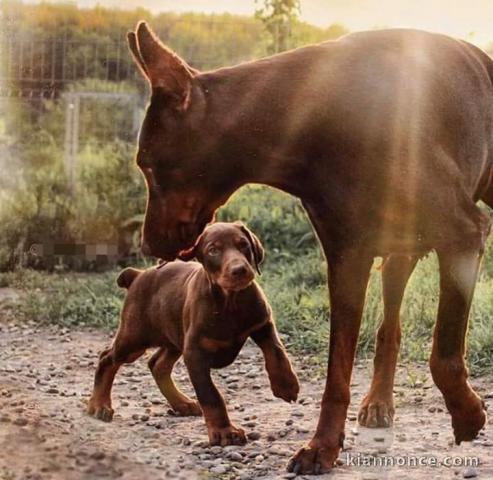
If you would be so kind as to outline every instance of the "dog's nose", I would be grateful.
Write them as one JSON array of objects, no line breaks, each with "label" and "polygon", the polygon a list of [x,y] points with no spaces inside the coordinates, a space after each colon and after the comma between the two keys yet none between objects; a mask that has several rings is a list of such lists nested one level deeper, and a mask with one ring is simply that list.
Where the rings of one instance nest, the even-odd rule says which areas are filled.
[{"label": "dog's nose", "polygon": [[247,269],[245,265],[239,264],[241,265],[237,265],[231,268],[231,275],[234,277],[238,278],[243,276],[247,273]]}]

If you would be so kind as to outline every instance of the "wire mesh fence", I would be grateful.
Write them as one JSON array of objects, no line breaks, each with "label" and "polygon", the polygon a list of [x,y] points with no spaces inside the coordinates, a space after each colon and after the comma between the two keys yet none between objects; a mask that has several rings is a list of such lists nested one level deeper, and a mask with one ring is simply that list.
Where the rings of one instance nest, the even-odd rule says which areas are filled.
[{"label": "wire mesh fence", "polygon": [[[81,252],[81,246],[98,245],[99,250],[114,252],[99,254],[98,261],[113,263],[124,256],[138,253],[138,234],[145,198],[142,181],[132,164],[138,128],[141,122],[147,97],[147,85],[134,65],[126,46],[126,31],[121,30],[108,35],[98,31],[80,31],[72,25],[55,25],[50,32],[27,25],[8,21],[0,31],[0,203],[10,222],[4,230],[4,252],[0,247],[0,269],[18,262],[49,269],[60,262],[73,265],[71,251]],[[203,21],[186,20],[162,23],[156,30],[162,40],[171,46],[194,67],[202,70],[252,59],[252,46],[261,29],[251,22]],[[63,254],[54,253],[49,259],[29,247],[37,245],[63,245]],[[77,264],[84,265],[85,260],[94,261],[78,254]],[[243,36],[242,43],[234,40]]]}]

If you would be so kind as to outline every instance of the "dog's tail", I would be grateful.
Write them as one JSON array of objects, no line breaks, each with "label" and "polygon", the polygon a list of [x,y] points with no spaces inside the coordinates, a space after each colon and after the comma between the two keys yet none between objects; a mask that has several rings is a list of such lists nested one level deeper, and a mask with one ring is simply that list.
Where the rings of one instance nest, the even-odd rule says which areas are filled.
[{"label": "dog's tail", "polygon": [[117,284],[119,287],[128,289],[131,285],[136,277],[140,275],[141,272],[142,274],[142,270],[135,269],[130,267],[125,269],[121,272],[117,278]]}]

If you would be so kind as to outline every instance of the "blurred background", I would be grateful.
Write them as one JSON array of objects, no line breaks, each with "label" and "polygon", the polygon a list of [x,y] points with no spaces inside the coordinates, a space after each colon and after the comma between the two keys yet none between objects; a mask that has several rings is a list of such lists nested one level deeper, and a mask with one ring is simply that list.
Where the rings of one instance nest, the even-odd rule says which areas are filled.
[{"label": "blurred background", "polygon": [[[111,327],[117,323],[122,294],[114,284],[115,272],[125,264],[151,265],[139,252],[140,232],[145,204],[145,185],[134,164],[135,142],[148,95],[147,86],[135,68],[126,47],[125,33],[141,19],[149,21],[162,40],[194,67],[203,70],[239,63],[310,43],[333,40],[353,30],[403,26],[425,28],[462,37],[493,53],[493,6],[483,0],[427,3],[324,0],[190,1],[119,1],[64,3],[23,3],[3,0],[0,7],[0,286],[21,292],[14,304],[2,303],[1,314],[11,318],[72,325]],[[268,187],[246,186],[219,213],[220,220],[243,220],[257,233],[267,247],[268,254],[261,279],[289,348],[295,352],[309,352],[317,362],[326,358],[328,305],[324,259],[299,201]],[[435,257],[431,253],[418,267],[410,283],[403,309],[403,358],[426,360],[437,307],[438,277]],[[489,243],[475,299],[469,339],[470,361],[475,373],[493,366],[493,249]],[[380,282],[377,260],[368,295],[359,352],[363,356],[372,354],[375,330],[382,317]]]}]

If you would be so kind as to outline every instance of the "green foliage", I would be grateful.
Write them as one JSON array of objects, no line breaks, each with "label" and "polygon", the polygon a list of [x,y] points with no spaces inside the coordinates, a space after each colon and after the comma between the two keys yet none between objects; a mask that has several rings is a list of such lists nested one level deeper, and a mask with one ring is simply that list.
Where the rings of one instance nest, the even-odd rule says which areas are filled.
[{"label": "green foliage", "polygon": [[260,19],[269,35],[270,39],[268,46],[268,52],[272,54],[287,50],[291,46],[290,41],[292,34],[292,26],[297,20],[297,16],[300,10],[300,0],[256,0],[256,4],[260,4],[255,13],[256,18]]},{"label": "green foliage", "polygon": [[[30,244],[52,239],[86,242],[115,241],[121,230],[139,224],[145,203],[144,184],[132,161],[135,148],[130,119],[126,112],[104,102],[82,107],[80,128],[83,133],[78,156],[75,192],[69,191],[63,167],[64,103],[53,100],[22,102],[11,99],[7,107],[8,114],[0,117],[0,225],[0,270],[23,264],[23,253]],[[37,58],[42,58],[42,39],[53,41],[57,48],[43,61],[46,72],[65,66],[74,76],[71,87],[78,90],[141,92],[143,87],[136,80],[135,69],[124,45],[124,33],[141,19],[150,21],[164,41],[174,48],[194,66],[205,69],[239,62],[285,48],[286,31],[273,50],[271,40],[262,35],[262,24],[254,19],[230,15],[178,14],[167,13],[154,16],[141,8],[130,12],[100,7],[80,9],[74,4],[26,4],[5,1],[1,7],[6,27],[2,32],[4,39],[23,40],[32,45]],[[299,200],[272,189],[252,184],[235,194],[217,216],[224,221],[243,220],[257,233],[267,248],[267,257],[260,280],[272,305],[281,332],[287,335],[287,344],[292,351],[309,354],[317,361],[325,364],[328,341],[329,315],[325,262]],[[114,283],[116,272],[100,274],[42,273],[20,269],[0,275],[0,286],[10,286],[24,291],[18,305],[7,313],[12,316],[48,323],[112,327],[116,324],[123,294]],[[438,283],[436,259],[432,254],[420,263],[409,284],[403,307],[402,357],[406,359],[423,360],[427,359],[437,309]],[[493,244],[489,241],[473,306],[469,339],[469,359],[475,372],[491,368],[493,356]],[[290,23],[290,47],[335,38],[348,32],[337,23],[324,30],[293,19],[298,2],[268,2],[259,15],[270,30],[277,22]],[[369,286],[359,345],[360,355],[372,354],[376,329],[382,318],[380,274],[375,267]],[[33,66],[22,66],[26,77],[39,75],[40,62]],[[64,58],[59,40],[64,38],[72,45]],[[109,135],[107,129],[116,125],[128,134]],[[104,78],[107,64],[115,66],[117,59],[121,59],[120,68],[109,69],[111,78]],[[270,9],[275,4],[286,4],[289,8],[280,12]],[[21,56],[15,53],[2,56],[20,61]],[[11,71],[18,71],[21,66],[14,61]],[[89,66],[84,63],[97,50]]]},{"label": "green foliage", "polygon": [[[272,306],[280,332],[285,335],[285,343],[292,352],[308,355],[319,365],[325,365],[328,345],[329,325],[329,310],[325,260],[313,236],[297,247],[297,242],[312,230],[297,200],[268,187],[249,186],[237,193],[219,213],[220,220],[239,219],[246,220],[267,246],[267,255],[260,282]],[[22,317],[48,323],[57,323],[68,326],[75,325],[115,327],[123,294],[115,285],[116,271],[102,274],[40,273],[27,270],[0,274],[0,285],[23,289],[26,294],[12,312],[17,318]],[[431,340],[437,312],[438,290],[438,267],[435,254],[420,261],[408,285],[402,309],[402,336],[401,359],[427,361],[431,350]],[[493,240],[488,245],[486,259],[477,287],[473,305],[468,339],[469,361],[473,374],[491,369],[493,354],[493,301],[493,278],[489,273]],[[359,356],[371,357],[373,353],[375,334],[383,314],[381,288],[380,260],[377,260],[373,269],[366,299],[366,305],[359,338]]]},{"label": "green foliage", "polygon": [[19,270],[19,271],[0,274],[0,284],[24,290],[20,301],[16,304],[5,307],[3,314],[7,316],[15,316],[16,319],[23,318],[43,324],[57,324],[68,327],[75,326],[88,326],[108,328],[114,328],[118,323],[118,316],[123,298],[123,292],[116,286],[114,273],[92,274],[72,274],[42,273],[31,270]]}]

